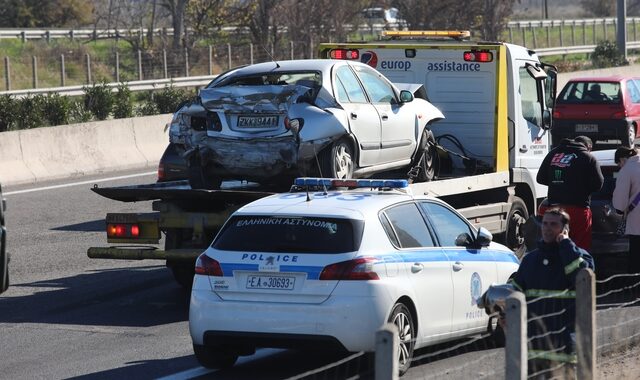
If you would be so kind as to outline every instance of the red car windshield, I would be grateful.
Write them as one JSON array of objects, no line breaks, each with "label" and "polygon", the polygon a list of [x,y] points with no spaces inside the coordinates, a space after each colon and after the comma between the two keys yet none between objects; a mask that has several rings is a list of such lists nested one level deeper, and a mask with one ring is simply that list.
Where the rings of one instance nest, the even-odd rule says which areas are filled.
[{"label": "red car windshield", "polygon": [[622,97],[620,83],[616,82],[568,82],[558,97],[557,102],[559,103],[582,104],[620,104],[622,101]]}]

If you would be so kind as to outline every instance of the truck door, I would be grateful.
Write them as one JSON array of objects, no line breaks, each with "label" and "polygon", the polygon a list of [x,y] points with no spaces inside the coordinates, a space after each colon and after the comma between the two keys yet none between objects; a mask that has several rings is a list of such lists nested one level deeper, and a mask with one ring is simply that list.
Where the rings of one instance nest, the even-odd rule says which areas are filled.
[{"label": "truck door", "polygon": [[380,163],[395,162],[411,157],[416,147],[416,123],[414,116],[411,112],[400,112],[401,105],[393,88],[389,82],[379,74],[367,67],[356,66],[355,69],[367,93],[381,120]]},{"label": "truck door", "polygon": [[334,86],[337,100],[346,111],[351,131],[355,136],[359,149],[359,166],[363,167],[379,163],[381,132],[381,125],[378,113],[374,106],[369,102],[363,89],[358,79],[351,69],[347,66],[341,66],[336,71]]}]

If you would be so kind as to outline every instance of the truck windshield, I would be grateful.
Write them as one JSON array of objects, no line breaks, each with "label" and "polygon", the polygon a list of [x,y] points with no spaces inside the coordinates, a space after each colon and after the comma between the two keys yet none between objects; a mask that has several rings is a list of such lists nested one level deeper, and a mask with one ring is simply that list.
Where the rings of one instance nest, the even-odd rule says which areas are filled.
[{"label": "truck windshield", "polygon": [[215,249],[231,251],[289,252],[304,253],[343,253],[357,251],[360,245],[364,222],[355,220],[331,218],[311,217],[273,217],[261,215],[257,216],[235,216],[230,219],[212,244]]}]

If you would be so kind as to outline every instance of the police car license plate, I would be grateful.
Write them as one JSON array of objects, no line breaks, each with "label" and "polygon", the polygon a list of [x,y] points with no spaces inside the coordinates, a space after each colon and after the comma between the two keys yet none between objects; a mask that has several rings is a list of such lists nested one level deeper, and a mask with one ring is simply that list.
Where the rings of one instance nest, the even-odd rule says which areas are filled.
[{"label": "police car license plate", "polygon": [[263,116],[238,116],[238,127],[245,128],[272,128],[278,126],[278,116],[268,115]]},{"label": "police car license plate", "polygon": [[598,131],[598,125],[596,124],[576,124],[575,129],[576,132],[586,132],[597,133]]},{"label": "police car license plate", "polygon": [[246,289],[263,289],[286,290],[293,290],[295,285],[295,277],[286,276],[266,275],[248,275],[247,278]]}]

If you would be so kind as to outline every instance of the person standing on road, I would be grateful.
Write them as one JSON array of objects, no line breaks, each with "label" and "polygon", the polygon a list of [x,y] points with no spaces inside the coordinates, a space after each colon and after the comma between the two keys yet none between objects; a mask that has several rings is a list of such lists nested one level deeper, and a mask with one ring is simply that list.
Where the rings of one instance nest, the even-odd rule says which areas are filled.
[{"label": "person standing on road", "polygon": [[[590,151],[592,147],[592,140],[585,136],[579,136],[574,139],[563,139],[557,147],[551,150],[543,160],[536,179],[538,183],[548,186],[548,206],[558,206],[565,210],[571,217],[571,226],[569,235],[575,244],[587,251],[591,249],[592,235],[592,213],[590,207],[590,197],[592,192],[600,190],[604,180],[600,166]],[[545,212],[541,207],[540,214]]]},{"label": "person standing on road", "polygon": [[569,237],[569,228],[570,215],[560,208],[553,207],[546,210],[542,219],[542,238],[538,243],[538,247],[524,256],[518,270],[508,282],[516,289],[524,293],[527,303],[528,334],[530,346],[529,351],[528,372],[535,379],[552,377],[553,368],[560,363],[570,364],[563,366],[566,371],[561,378],[572,378],[576,361],[575,350],[575,282],[578,271],[582,268],[594,269],[594,262],[589,253],[575,244]]},{"label": "person standing on road", "polygon": [[616,179],[616,185],[614,190],[612,199],[613,207],[621,213],[626,212],[626,228],[625,232],[629,239],[629,269],[630,273],[640,273],[640,156],[635,148],[620,147],[616,150],[614,158],[616,163],[621,168]]}]

